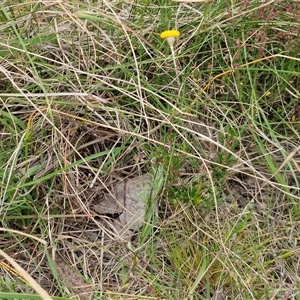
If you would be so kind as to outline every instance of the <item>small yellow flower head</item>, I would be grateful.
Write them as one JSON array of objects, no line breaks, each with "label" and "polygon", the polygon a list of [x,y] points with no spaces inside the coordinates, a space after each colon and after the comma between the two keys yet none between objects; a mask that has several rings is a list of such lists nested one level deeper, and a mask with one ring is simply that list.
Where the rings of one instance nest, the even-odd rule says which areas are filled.
[{"label": "small yellow flower head", "polygon": [[176,38],[180,36],[180,32],[177,30],[165,30],[167,31],[163,31],[160,35],[160,36],[162,39],[166,39],[168,43],[169,43],[171,47],[172,46]]},{"label": "small yellow flower head", "polygon": [[164,38],[173,37],[175,38],[180,36],[180,32],[177,30],[165,30],[167,31],[163,31],[160,35],[160,37],[164,39]]}]

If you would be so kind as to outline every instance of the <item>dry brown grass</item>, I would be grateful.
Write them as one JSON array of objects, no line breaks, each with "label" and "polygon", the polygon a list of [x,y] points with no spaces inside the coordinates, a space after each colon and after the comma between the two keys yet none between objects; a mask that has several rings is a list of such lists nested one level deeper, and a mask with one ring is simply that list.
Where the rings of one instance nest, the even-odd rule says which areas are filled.
[{"label": "dry brown grass", "polygon": [[[97,3],[81,2],[34,1],[29,3],[2,3],[0,81],[1,93],[0,148],[1,246],[3,250],[38,281],[49,294],[64,297],[74,295],[79,299],[296,299],[298,287],[299,157],[298,59],[292,44],[281,53],[274,51],[280,46],[278,32],[287,33],[291,25],[291,37],[298,37],[288,16],[297,19],[299,9],[292,4],[294,11],[278,0],[256,5],[255,1],[246,1],[228,9],[228,4],[211,2],[202,6],[187,4],[132,3],[113,1]],[[92,210],[94,204],[101,201],[118,181],[150,172],[155,173],[160,167],[163,171],[162,190],[156,200],[160,208],[152,224],[145,224],[129,243],[120,237],[111,223],[111,217]],[[33,293],[32,289],[4,267],[1,261],[2,271],[1,289],[5,292]],[[176,71],[168,47],[159,40],[159,31],[175,25],[182,31],[182,37],[175,45]],[[256,19],[274,5],[276,13],[268,24]],[[48,241],[46,250],[41,241]],[[257,25],[259,30],[250,32]]]}]

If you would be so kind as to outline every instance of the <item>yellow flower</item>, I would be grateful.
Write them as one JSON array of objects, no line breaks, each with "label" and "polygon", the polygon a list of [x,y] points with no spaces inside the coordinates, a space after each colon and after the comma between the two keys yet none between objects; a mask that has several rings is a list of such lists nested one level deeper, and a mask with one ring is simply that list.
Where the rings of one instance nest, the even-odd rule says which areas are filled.
[{"label": "yellow flower", "polygon": [[165,30],[167,31],[163,31],[160,35],[161,38],[166,39],[171,37],[172,39],[172,37],[175,38],[180,36],[180,32],[177,30]]},{"label": "yellow flower", "polygon": [[166,39],[170,46],[172,47],[175,40],[175,38],[179,37],[180,36],[180,32],[177,30],[165,30],[167,31],[163,31],[160,35],[160,36],[162,39]]},{"label": "yellow flower", "polygon": [[178,80],[178,84],[180,87],[180,82],[179,77],[176,60],[175,55],[174,47],[173,46],[175,39],[179,37],[180,36],[180,32],[177,30],[172,29],[174,30],[169,30],[163,31],[160,35],[160,36],[162,39],[166,39],[170,47],[172,54],[174,65],[176,74],[177,82]]}]

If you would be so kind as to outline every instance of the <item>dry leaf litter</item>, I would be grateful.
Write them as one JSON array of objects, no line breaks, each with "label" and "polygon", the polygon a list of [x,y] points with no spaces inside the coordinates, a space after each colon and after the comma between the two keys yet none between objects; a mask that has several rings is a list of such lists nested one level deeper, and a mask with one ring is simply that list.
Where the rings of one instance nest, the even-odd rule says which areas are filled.
[{"label": "dry leaf litter", "polygon": [[121,237],[126,239],[130,238],[130,230],[137,231],[142,225],[145,218],[147,207],[147,202],[150,198],[152,189],[151,186],[152,180],[150,175],[146,174],[141,176],[137,176],[131,179],[127,179],[120,183],[114,185],[111,194],[106,195],[104,200],[97,204],[93,208],[98,214],[103,214],[120,215],[117,219],[113,221],[113,226],[120,235]]}]

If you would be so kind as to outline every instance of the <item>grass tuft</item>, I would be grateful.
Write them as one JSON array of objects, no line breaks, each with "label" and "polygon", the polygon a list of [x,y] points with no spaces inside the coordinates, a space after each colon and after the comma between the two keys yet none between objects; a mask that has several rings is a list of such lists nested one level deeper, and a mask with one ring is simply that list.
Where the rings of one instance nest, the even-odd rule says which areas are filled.
[{"label": "grass tuft", "polygon": [[[244,0],[240,1],[223,1],[215,0],[198,3],[161,1],[81,1],[77,2],[9,1],[0,4],[0,221],[1,250],[34,278],[31,283],[7,261],[0,260],[0,299],[38,299],[34,289],[38,284],[55,299],[74,297],[83,299],[299,299],[298,226],[300,214],[299,199],[299,117],[299,28],[300,8],[297,2]],[[125,242],[112,224],[113,215],[100,215],[92,207],[100,203],[115,184],[126,178],[132,178],[149,172],[156,175],[144,226]],[[172,48],[160,38],[161,31],[175,29],[181,31]]]}]

